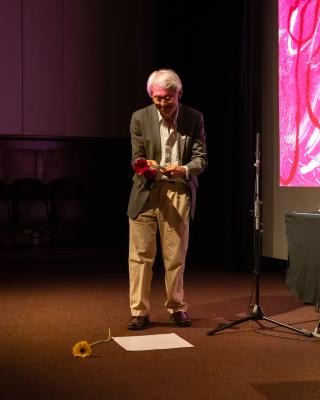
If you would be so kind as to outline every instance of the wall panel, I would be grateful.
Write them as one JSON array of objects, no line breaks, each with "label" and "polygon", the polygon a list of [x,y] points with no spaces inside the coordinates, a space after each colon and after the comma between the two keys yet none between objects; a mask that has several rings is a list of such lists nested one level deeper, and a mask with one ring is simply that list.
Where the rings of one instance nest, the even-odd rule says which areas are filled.
[{"label": "wall panel", "polygon": [[0,69],[0,134],[21,134],[22,128],[22,81],[21,77],[22,71],[21,58],[22,60],[21,45],[21,0],[0,0],[0,52],[1,56]]},{"label": "wall panel", "polygon": [[63,67],[64,63],[63,50],[63,0],[25,0],[23,3],[23,134],[30,135],[64,135],[64,80]]}]

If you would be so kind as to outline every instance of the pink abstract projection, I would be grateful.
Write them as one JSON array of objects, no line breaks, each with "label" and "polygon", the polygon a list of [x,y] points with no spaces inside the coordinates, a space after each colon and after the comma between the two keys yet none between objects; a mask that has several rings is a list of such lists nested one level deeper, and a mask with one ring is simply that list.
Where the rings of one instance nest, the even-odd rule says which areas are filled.
[{"label": "pink abstract projection", "polygon": [[279,117],[280,147],[280,186],[320,186],[320,22],[319,18],[320,0],[279,0]]}]

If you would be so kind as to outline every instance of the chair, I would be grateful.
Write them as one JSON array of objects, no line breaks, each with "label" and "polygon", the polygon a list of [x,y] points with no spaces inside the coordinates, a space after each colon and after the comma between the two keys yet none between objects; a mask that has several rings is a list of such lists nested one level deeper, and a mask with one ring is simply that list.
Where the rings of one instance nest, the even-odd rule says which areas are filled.
[{"label": "chair", "polygon": [[61,177],[53,180],[49,183],[49,191],[52,204],[53,224],[53,243],[56,245],[81,245],[85,240],[87,232],[87,204],[86,193],[83,184],[75,178],[71,177]]},{"label": "chair", "polygon": [[33,178],[22,178],[14,181],[11,190],[11,195],[13,207],[13,215],[15,230],[16,243],[37,246],[40,244],[45,244],[50,243],[52,235],[51,230],[51,213],[47,187],[44,184],[41,180]]},{"label": "chair", "polygon": [[14,243],[14,227],[12,213],[12,204],[10,200],[10,195],[9,186],[5,185],[2,180],[0,183],[0,247],[11,245]]}]

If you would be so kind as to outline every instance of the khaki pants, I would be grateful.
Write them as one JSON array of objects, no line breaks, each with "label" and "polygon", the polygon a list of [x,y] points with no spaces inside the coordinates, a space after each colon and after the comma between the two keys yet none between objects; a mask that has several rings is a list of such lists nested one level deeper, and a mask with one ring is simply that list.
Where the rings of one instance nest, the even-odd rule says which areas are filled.
[{"label": "khaki pants", "polygon": [[150,315],[150,288],[153,273],[152,269],[157,251],[156,240],[157,230],[159,226],[162,256],[165,270],[165,279],[167,298],[165,306],[170,314],[176,311],[185,311],[187,306],[184,301],[183,276],[189,237],[189,224],[190,202],[189,189],[186,184],[179,182],[160,182],[156,181],[151,191],[150,196],[144,209],[136,219],[129,219],[129,266],[130,288],[130,301],[131,315],[136,316]]}]

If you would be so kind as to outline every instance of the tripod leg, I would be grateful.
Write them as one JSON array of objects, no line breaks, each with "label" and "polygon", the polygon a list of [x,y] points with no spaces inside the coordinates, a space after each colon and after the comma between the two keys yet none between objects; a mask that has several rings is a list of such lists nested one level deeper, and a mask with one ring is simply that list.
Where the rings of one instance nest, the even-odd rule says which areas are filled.
[{"label": "tripod leg", "polygon": [[248,316],[243,318],[221,326],[214,329],[208,331],[207,334],[208,335],[210,336],[217,332],[228,328],[236,325],[240,324],[249,320],[255,319],[257,319],[252,316]]},{"label": "tripod leg", "polygon": [[[286,328],[309,337],[314,337],[313,333],[302,329],[295,328],[285,324],[276,321],[266,317],[264,317],[262,310],[259,304],[259,279],[261,259],[261,246],[262,242],[261,237],[262,233],[261,212],[260,187],[260,133],[257,133],[256,144],[256,160],[255,164],[256,170],[255,188],[254,199],[254,262],[255,298],[256,304],[251,304],[251,312],[249,316],[208,331],[207,334],[210,335],[225,329],[250,320],[258,321],[261,320],[265,320]],[[320,337],[319,327],[320,321],[316,330]]]},{"label": "tripod leg", "polygon": [[251,320],[258,322],[260,320],[265,320],[277,325],[288,329],[293,331],[304,335],[308,337],[312,337],[314,336],[312,332],[302,329],[296,328],[280,322],[274,320],[270,318],[264,316],[260,308],[258,306],[258,311],[257,313],[253,313],[250,315],[241,319],[232,322],[208,331],[206,334],[210,336],[220,331],[245,322]]},{"label": "tripod leg", "polygon": [[296,328],[280,322],[274,320],[264,316],[263,315],[262,319],[270,322],[279,326],[284,327],[288,329],[304,335],[309,337],[313,337],[313,333],[309,331],[302,329]]}]

